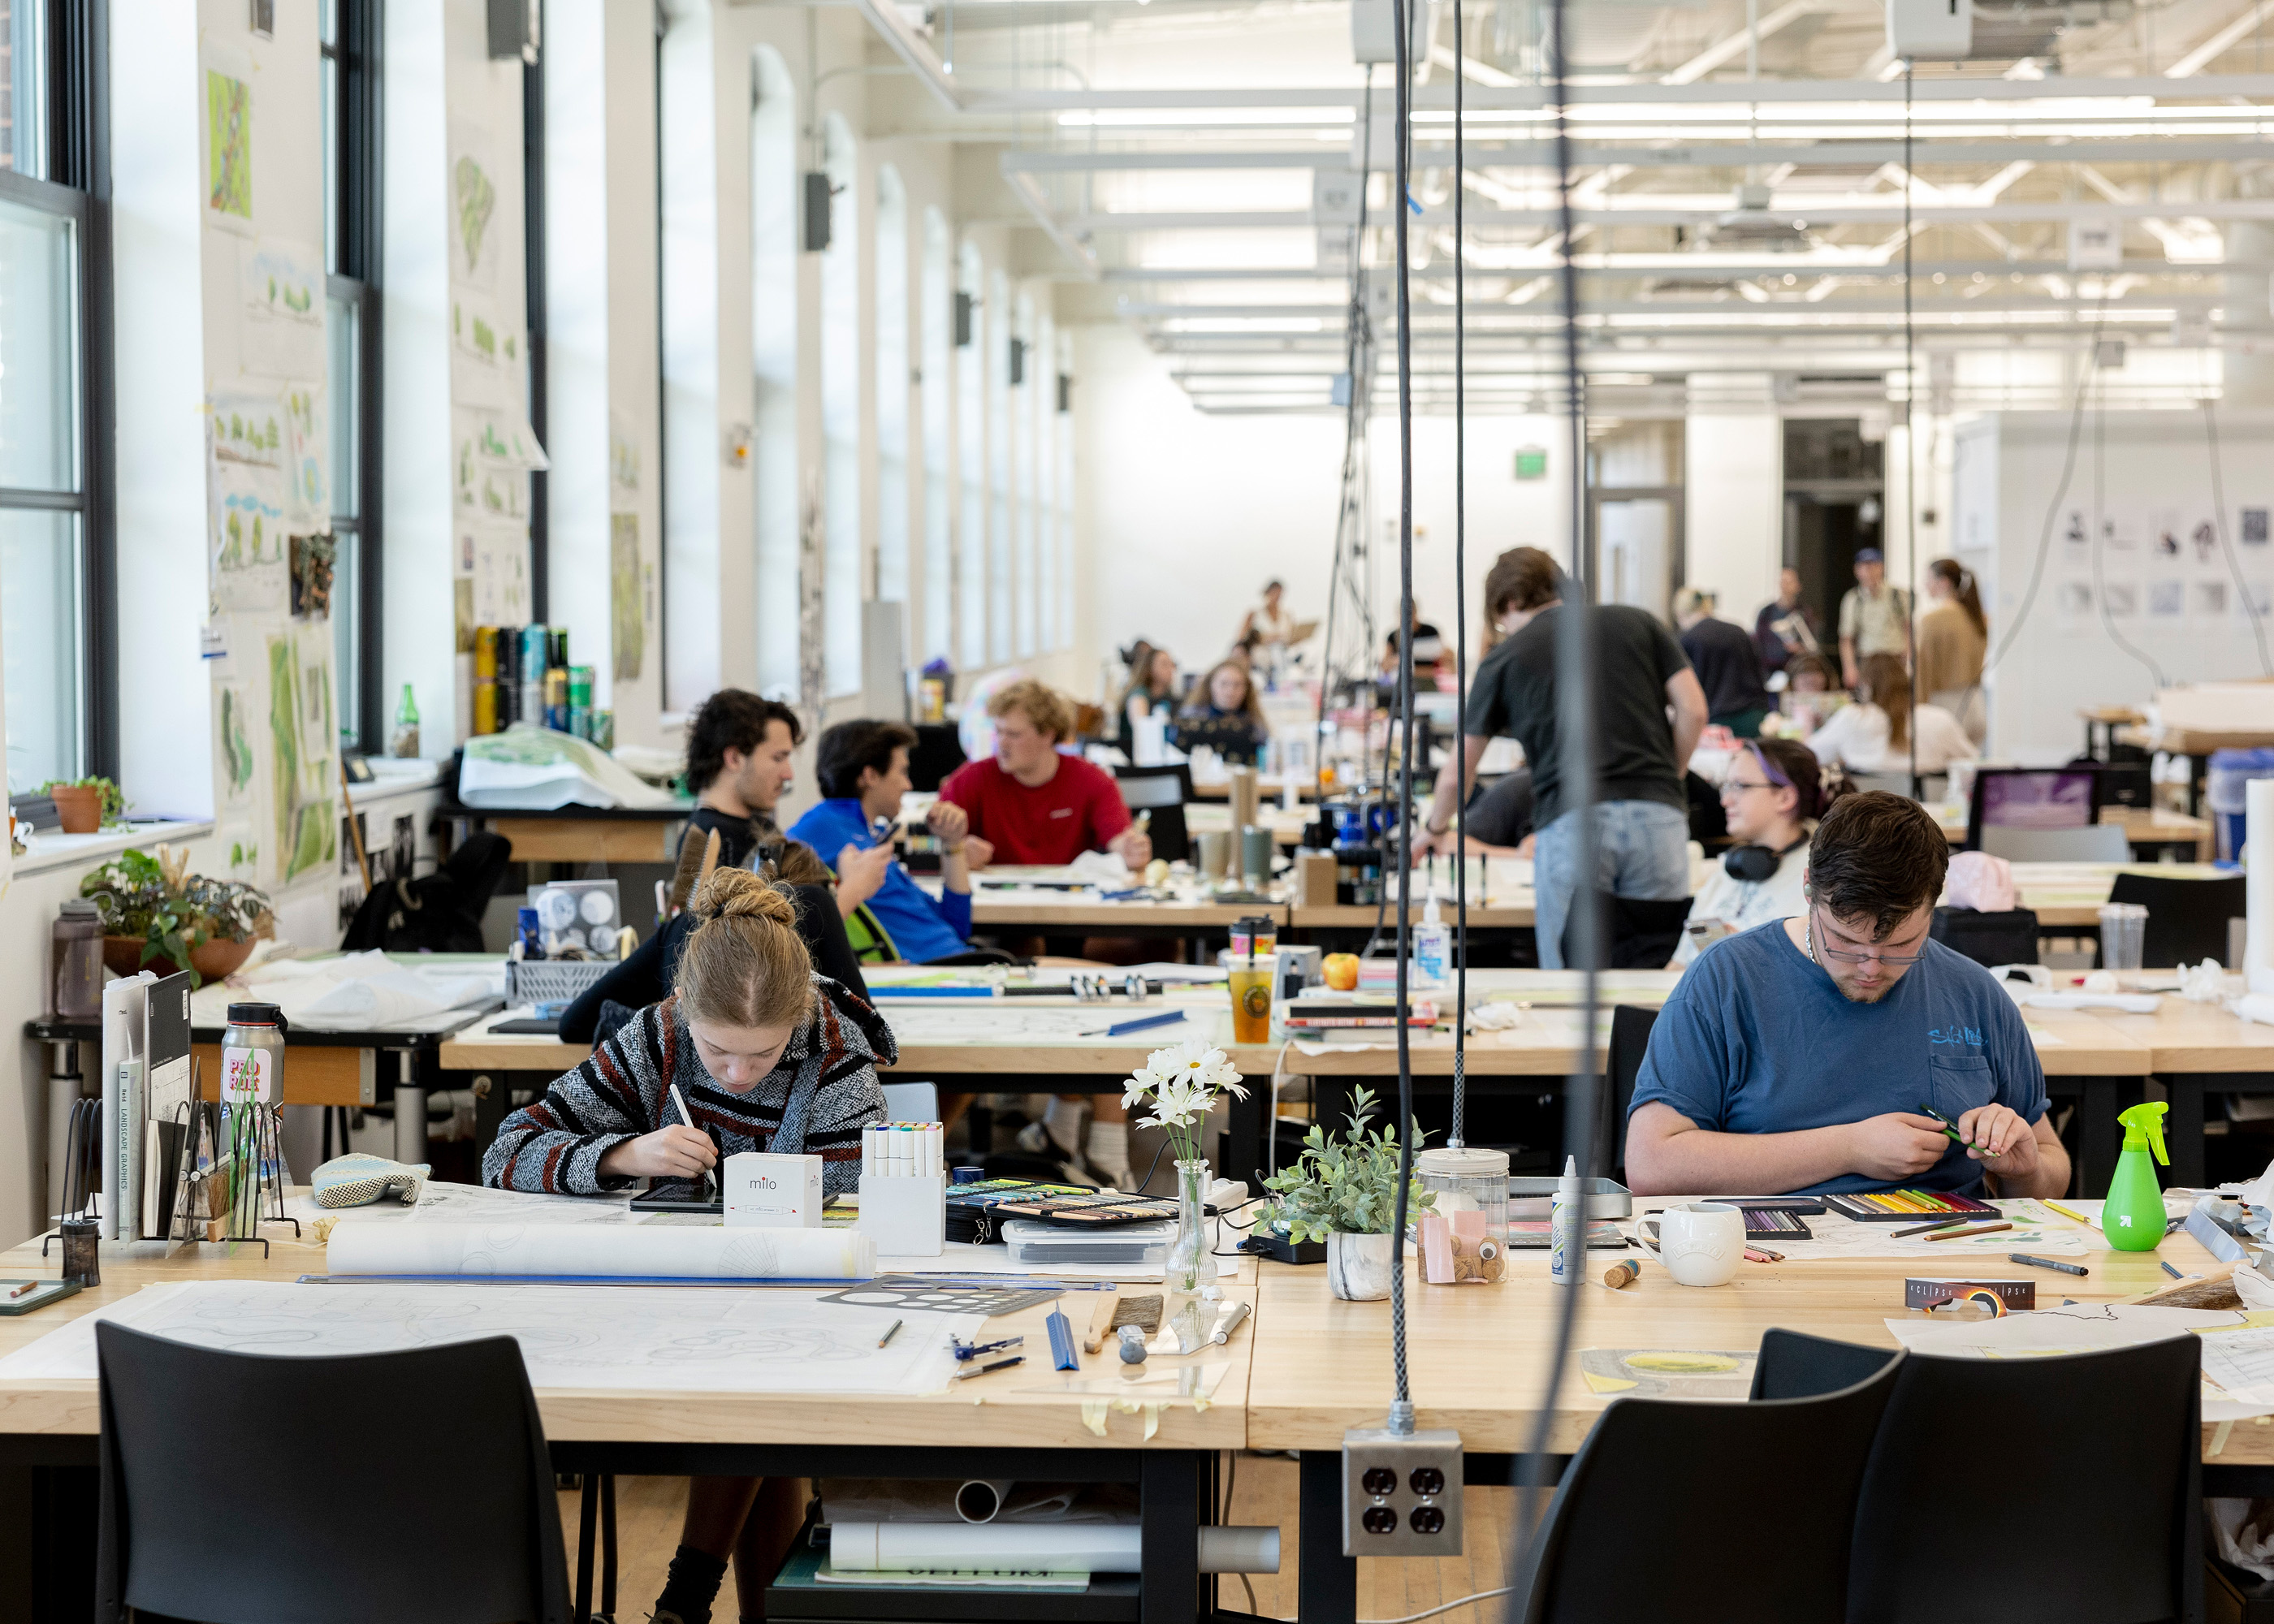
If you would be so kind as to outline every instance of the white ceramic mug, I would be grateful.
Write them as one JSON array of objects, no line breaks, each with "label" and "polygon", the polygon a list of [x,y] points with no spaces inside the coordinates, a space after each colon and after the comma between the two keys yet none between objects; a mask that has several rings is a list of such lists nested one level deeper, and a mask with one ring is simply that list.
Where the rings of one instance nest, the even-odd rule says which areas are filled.
[{"label": "white ceramic mug", "polygon": [[1667,1208],[1658,1215],[1659,1242],[1653,1249],[1675,1282],[1689,1286],[1711,1287],[1725,1284],[1736,1274],[1746,1244],[1743,1213],[1739,1207],[1721,1202],[1692,1202]]}]

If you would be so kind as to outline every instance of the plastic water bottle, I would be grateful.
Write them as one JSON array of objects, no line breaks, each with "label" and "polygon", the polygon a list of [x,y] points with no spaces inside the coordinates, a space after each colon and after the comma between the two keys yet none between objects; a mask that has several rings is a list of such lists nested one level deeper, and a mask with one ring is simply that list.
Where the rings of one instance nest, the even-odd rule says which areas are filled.
[{"label": "plastic water bottle", "polygon": [[1567,1163],[1551,1199],[1550,1222],[1550,1279],[1555,1284],[1570,1285],[1577,1280],[1584,1254],[1585,1199],[1574,1158],[1567,1157]]}]

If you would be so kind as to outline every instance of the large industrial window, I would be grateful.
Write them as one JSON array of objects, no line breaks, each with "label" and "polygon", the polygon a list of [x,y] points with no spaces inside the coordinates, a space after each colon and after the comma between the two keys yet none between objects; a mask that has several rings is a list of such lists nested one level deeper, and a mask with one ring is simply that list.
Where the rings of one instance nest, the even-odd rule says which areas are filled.
[{"label": "large industrial window", "polygon": [[380,492],[379,447],[380,415],[379,88],[375,71],[380,22],[378,0],[320,0],[320,17],[323,125],[333,528],[337,548],[331,613],[337,661],[338,716],[343,748],[375,751],[382,748],[385,718],[382,695]]},{"label": "large industrial window", "polygon": [[821,395],[825,458],[824,673],[827,695],[847,695],[860,688],[862,675],[862,521],[859,257],[858,162],[854,138],[845,119],[832,112],[824,121],[825,164],[831,189],[830,243],[821,262]]},{"label": "large industrial window", "polygon": [[958,583],[960,667],[968,673],[984,669],[988,659],[988,639],[985,369],[990,313],[982,299],[983,273],[976,245],[966,243],[960,255],[958,303],[968,314],[957,323],[958,424],[960,517],[956,551],[956,569]]},{"label": "large industrial window", "polygon": [[50,7],[35,0],[0,0],[0,660],[4,660],[4,717],[9,793],[27,795],[46,781],[99,771],[117,778],[114,641],[109,571],[109,278],[88,199],[97,183],[90,109],[99,104],[106,6]]},{"label": "large industrial window", "polygon": [[910,607],[909,504],[908,472],[910,381],[908,256],[906,192],[897,170],[889,165],[879,167],[877,178],[875,297],[877,479],[877,598],[901,604],[905,616]]},{"label": "large industrial window", "polygon": [[953,657],[950,432],[953,310],[948,232],[945,219],[936,207],[924,212],[924,245],[922,280],[922,440],[923,470],[923,562],[920,578],[922,621],[919,643],[922,660]]}]

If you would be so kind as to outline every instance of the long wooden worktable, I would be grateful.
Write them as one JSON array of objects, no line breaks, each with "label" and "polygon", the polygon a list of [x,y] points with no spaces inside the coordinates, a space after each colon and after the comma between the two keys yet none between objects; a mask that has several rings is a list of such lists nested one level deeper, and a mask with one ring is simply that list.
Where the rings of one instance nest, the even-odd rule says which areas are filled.
[{"label": "long wooden worktable", "polygon": [[[1150,1415],[1108,1411],[1097,1433],[1078,1395],[1041,1358],[989,1379],[983,1388],[922,1395],[777,1396],[700,1392],[659,1380],[653,1388],[536,1391],[556,1464],[563,1471],[1045,1477],[1134,1483],[1140,1489],[1147,1558],[1134,1618],[1153,1624],[1193,1618],[1201,1589],[1192,1530],[1210,1520],[1215,1452],[1246,1448],[1301,1453],[1300,1616],[1308,1624],[1346,1624],[1355,1617],[1356,1564],[1340,1553],[1340,1450],[1345,1429],[1381,1424],[1391,1390],[1389,1304],[1334,1301],[1321,1269],[1246,1261],[1222,1289],[1254,1308],[1246,1327],[1192,1358],[1230,1362],[1206,1409],[1172,1400]],[[1544,1469],[1551,1479],[1610,1402],[1581,1379],[1577,1356],[1587,1348],[1645,1346],[1750,1352],[1772,1326],[1886,1347],[1915,1258],[1750,1264],[1725,1288],[1684,1289],[1647,1259],[1638,1284],[1615,1293],[1593,1282],[1618,1252],[1590,1252],[1571,1354],[1550,1418]],[[1411,1386],[1419,1425],[1460,1432],[1471,1483],[1507,1483],[1532,1442],[1564,1292],[1548,1282],[1544,1252],[1517,1251],[1500,1288],[1429,1288],[1409,1266],[1406,1295]],[[91,1505],[99,1413],[92,1380],[0,1381],[0,1500]],[[105,1263],[103,1284],[30,1316],[0,1321],[0,1356],[151,1282],[219,1278],[286,1280],[323,1267],[320,1246],[279,1241],[272,1254]],[[92,1566],[90,1518],[13,1518],[0,1531],[0,1613],[22,1617],[24,1584],[56,1582],[56,1564]],[[2157,1258],[2188,1274],[2211,1265],[2192,1237],[2176,1234],[2155,1254],[2088,1252],[2086,1278],[2032,1274],[2044,1300],[2112,1301],[2168,1284]],[[2274,1425],[2205,1425],[2206,1492],[2258,1495],[2274,1488]],[[990,1335],[1026,1335],[1029,1350],[1044,1342],[1040,1306],[990,1324]],[[53,1274],[30,1242],[0,1257],[0,1273]],[[2025,1271],[1982,1259],[1979,1272],[2020,1278]]]}]

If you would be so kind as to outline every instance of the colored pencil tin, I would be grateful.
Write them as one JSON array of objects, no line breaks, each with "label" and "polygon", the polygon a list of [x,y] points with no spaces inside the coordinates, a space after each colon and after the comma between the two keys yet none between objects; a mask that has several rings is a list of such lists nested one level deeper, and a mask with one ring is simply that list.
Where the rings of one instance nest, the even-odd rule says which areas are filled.
[{"label": "colored pencil tin", "polygon": [[1828,1208],[1854,1221],[1868,1222],[1923,1222],[1936,1219],[1995,1219],[2004,1215],[1994,1205],[1969,1197],[1942,1192],[1903,1190],[1898,1191],[1828,1194],[1821,1198]]}]

